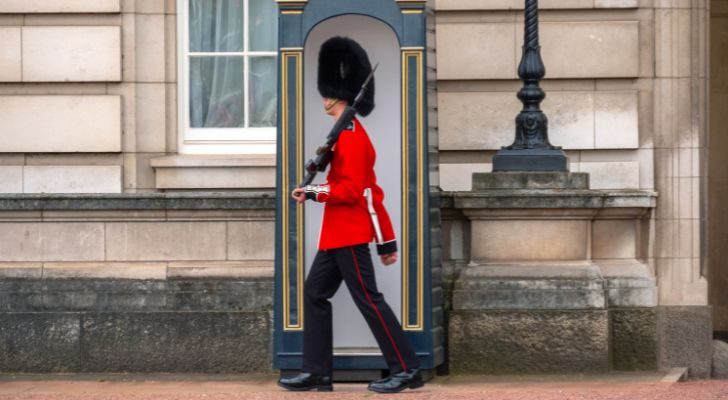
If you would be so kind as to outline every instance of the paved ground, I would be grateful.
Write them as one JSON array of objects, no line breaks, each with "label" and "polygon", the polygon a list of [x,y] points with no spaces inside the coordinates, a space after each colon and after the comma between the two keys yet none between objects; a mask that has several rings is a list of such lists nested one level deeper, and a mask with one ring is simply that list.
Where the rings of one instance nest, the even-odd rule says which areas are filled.
[{"label": "paved ground", "polygon": [[[370,399],[381,396],[367,391],[365,384],[336,384],[334,393],[320,393],[316,392],[296,393],[285,392],[275,387],[275,375],[43,375],[39,376],[21,375],[0,375],[0,400],[191,400],[218,400],[329,399],[333,400]],[[594,376],[570,375],[510,377],[439,377],[421,389],[384,397],[412,400],[438,399],[447,400],[486,399],[499,400],[613,400],[621,399],[648,400],[701,400],[728,399],[728,381],[697,381],[675,384],[659,382],[664,375],[647,373],[643,374],[613,374]]]}]

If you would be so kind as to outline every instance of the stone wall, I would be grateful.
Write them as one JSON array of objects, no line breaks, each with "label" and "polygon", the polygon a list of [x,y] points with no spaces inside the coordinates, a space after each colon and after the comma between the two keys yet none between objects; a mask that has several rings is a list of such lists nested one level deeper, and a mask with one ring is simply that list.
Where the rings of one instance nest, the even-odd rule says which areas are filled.
[{"label": "stone wall", "polygon": [[4,128],[0,133],[0,193],[101,193],[146,192],[162,189],[270,189],[274,187],[274,156],[200,156],[179,154],[177,83],[177,2],[173,0],[89,0],[19,1],[13,0],[0,3],[0,46],[3,50],[0,65],[0,117],[4,122]]},{"label": "stone wall", "polygon": [[[706,221],[704,176],[707,122],[707,45],[708,11],[706,1],[540,1],[541,43],[547,74],[542,84],[548,95],[542,106],[550,120],[550,139],[553,144],[563,146],[570,160],[571,171],[590,173],[591,189],[637,189],[656,190],[659,194],[655,217],[653,244],[649,245],[646,259],[658,280],[661,305],[707,305],[707,283],[703,269]],[[437,31],[441,185],[444,190],[471,190],[471,173],[490,171],[493,153],[502,146],[510,144],[514,137],[514,120],[520,106],[515,94],[521,85],[516,76],[523,30],[522,0],[487,1],[441,0],[437,2]]]},{"label": "stone wall", "polygon": [[[593,189],[654,189],[652,130],[652,79],[654,75],[654,10],[636,1],[604,2],[582,1],[540,1],[541,45],[547,72],[543,85],[548,95],[542,106],[550,120],[549,135],[552,143],[566,148],[573,172],[590,172]],[[470,190],[470,173],[490,171],[493,152],[513,141],[515,133],[514,119],[520,109],[520,103],[515,95],[521,85],[516,73],[523,41],[523,1],[472,1],[440,0],[437,4],[437,26],[441,169],[444,190]]]},{"label": "stone wall", "polygon": [[271,193],[226,194],[196,193],[191,194],[53,195],[6,195],[0,196],[0,332],[0,372],[257,372],[270,370],[272,353],[273,253],[274,202]]},{"label": "stone wall", "polygon": [[[0,336],[19,337],[13,326],[33,328],[29,343],[41,343],[59,329],[69,335],[59,351],[75,363],[116,339],[97,327],[149,327],[169,316],[169,325],[182,332],[190,328],[175,318],[176,307],[199,306],[199,324],[214,326],[221,343],[231,343],[230,326],[262,327],[269,312],[266,294],[249,310],[222,294],[215,280],[222,276],[244,282],[271,282],[273,209],[240,209],[221,200],[154,195],[116,198],[109,193],[157,192],[162,190],[269,189],[275,185],[273,155],[180,155],[177,92],[177,1],[171,0],[5,0],[0,2],[0,173],[0,193],[106,193],[101,201],[81,203],[72,197],[2,197],[0,206],[0,297],[8,299]],[[725,0],[712,0],[711,156],[707,157],[709,8],[707,0],[541,0],[542,50],[547,69],[545,110],[550,119],[552,143],[565,147],[573,171],[589,172],[593,189],[639,189],[659,192],[654,214],[637,229],[623,221],[597,221],[592,228],[578,228],[603,245],[588,249],[588,256],[640,258],[657,283],[663,319],[649,309],[646,317],[600,313],[599,324],[639,320],[655,324],[660,342],[659,367],[678,366],[687,362],[701,374],[705,367],[684,354],[702,355],[704,340],[690,329],[708,330],[706,260],[710,242],[715,316],[724,316],[722,261],[724,164],[722,160],[725,86],[722,74]],[[447,191],[470,191],[472,172],[490,171],[493,153],[512,141],[519,104],[514,95],[521,85],[515,73],[520,54],[523,27],[522,0],[436,0],[428,33],[431,183]],[[449,277],[471,261],[471,223],[459,209],[444,206],[442,233],[433,230],[433,259],[439,259],[440,237]],[[126,361],[107,370],[139,370],[139,354],[108,353],[108,358]],[[250,367],[236,364],[215,365],[200,352],[186,355],[200,360],[201,370],[245,370]],[[63,370],[55,360],[48,359],[27,370]],[[198,338],[171,337],[182,348],[196,349]],[[217,308],[228,315],[212,322],[206,312]],[[194,299],[177,302],[185,288],[194,288]],[[31,345],[37,355],[54,354],[52,349]],[[182,361],[157,352],[154,360]],[[682,334],[701,339],[688,343],[676,339]],[[251,267],[263,267],[251,277],[243,274]],[[28,320],[30,314],[40,318],[36,328]],[[716,318],[718,330],[728,326],[722,318]],[[60,305],[68,308],[68,317],[58,314]],[[439,282],[441,273],[435,269],[432,282]],[[445,305],[452,303],[445,291]]]}]

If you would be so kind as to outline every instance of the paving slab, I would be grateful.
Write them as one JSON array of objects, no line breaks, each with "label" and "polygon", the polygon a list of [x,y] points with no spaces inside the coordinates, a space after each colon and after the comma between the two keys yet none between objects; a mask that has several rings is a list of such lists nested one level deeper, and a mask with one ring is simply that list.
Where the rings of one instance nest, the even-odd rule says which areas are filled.
[{"label": "paving slab", "polygon": [[[0,375],[0,400],[217,400],[334,399],[338,400],[369,399],[381,396],[367,391],[364,383],[335,384],[334,393],[305,392],[301,393],[286,392],[276,386],[277,375],[125,374],[71,374],[67,375]],[[728,381],[691,381],[684,383],[667,383],[662,381],[667,373],[609,373],[598,375],[477,376],[453,376],[439,377],[429,382],[424,388],[389,397],[413,400],[466,400],[475,399],[512,400],[581,400],[606,400],[629,399],[652,400],[709,400],[728,399]]]}]

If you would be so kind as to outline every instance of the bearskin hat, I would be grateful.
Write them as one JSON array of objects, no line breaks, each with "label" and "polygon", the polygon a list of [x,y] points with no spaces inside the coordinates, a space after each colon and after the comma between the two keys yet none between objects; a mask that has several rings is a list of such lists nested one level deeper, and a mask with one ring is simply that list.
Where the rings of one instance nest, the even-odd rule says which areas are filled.
[{"label": "bearskin hat", "polygon": [[[344,37],[333,37],[325,42],[321,47],[319,54],[318,83],[318,90],[323,97],[345,100],[352,105],[363,84],[371,72],[372,68],[366,51],[354,40]],[[374,93],[375,86],[373,78],[369,84],[366,94],[356,107],[358,112],[363,116],[369,115],[374,108]]]}]

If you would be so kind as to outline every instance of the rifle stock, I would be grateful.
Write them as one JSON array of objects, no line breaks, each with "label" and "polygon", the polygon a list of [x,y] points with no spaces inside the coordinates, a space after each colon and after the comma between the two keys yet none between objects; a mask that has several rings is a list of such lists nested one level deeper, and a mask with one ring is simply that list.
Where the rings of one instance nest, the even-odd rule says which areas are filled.
[{"label": "rifle stock", "polygon": [[309,160],[305,166],[306,174],[304,179],[298,187],[302,188],[312,183],[318,172],[325,171],[333,156],[332,148],[338,139],[342,131],[346,129],[352,121],[357,112],[354,107],[348,106],[336,122],[327,136],[325,144],[317,149],[315,158]]}]

